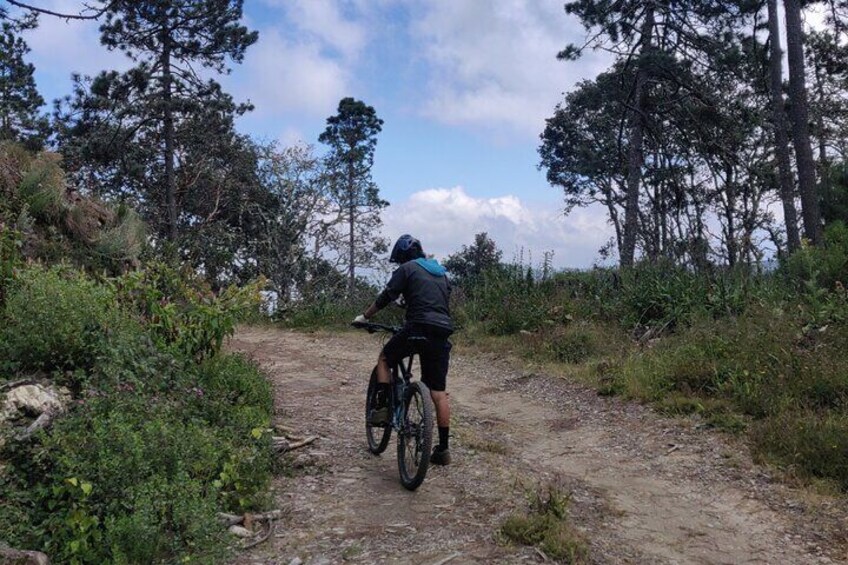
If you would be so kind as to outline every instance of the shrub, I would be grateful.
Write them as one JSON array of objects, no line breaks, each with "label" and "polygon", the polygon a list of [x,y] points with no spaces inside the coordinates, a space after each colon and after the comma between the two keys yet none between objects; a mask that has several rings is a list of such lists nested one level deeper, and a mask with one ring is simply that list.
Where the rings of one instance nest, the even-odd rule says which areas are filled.
[{"label": "shrub", "polygon": [[815,288],[833,290],[838,283],[848,284],[848,227],[841,220],[830,224],[826,227],[824,237],[824,245],[815,247],[807,246],[789,258],[784,267],[784,271],[797,287],[804,291],[809,291]]},{"label": "shrub", "polygon": [[21,370],[41,370],[89,368],[102,348],[104,336],[111,326],[120,323],[120,315],[115,310],[113,293],[79,273],[63,267],[46,268],[34,266],[21,270],[9,291],[4,308],[4,325],[0,330],[2,353],[8,363]]},{"label": "shrub", "polygon": [[0,306],[4,304],[7,286],[12,283],[15,271],[22,263],[22,258],[20,252],[22,241],[20,233],[4,224],[0,218]]},{"label": "shrub", "polygon": [[[0,479],[0,486],[12,493],[6,515],[0,509],[0,521],[22,514],[20,508],[28,508],[27,520],[18,523],[0,522],[14,540],[19,540],[29,547],[40,547],[59,560],[86,563],[115,562],[164,562],[183,557],[202,560],[223,550],[224,538],[214,513],[220,508],[241,512],[257,508],[263,502],[273,461],[265,428],[270,410],[268,395],[245,395],[243,388],[230,393],[222,381],[217,392],[224,399],[240,398],[242,407],[252,406],[256,418],[238,417],[228,422],[228,428],[219,428],[214,421],[202,417],[204,411],[198,407],[197,386],[154,395],[144,394],[130,385],[106,395],[91,394],[56,424],[35,451],[11,443],[2,455],[9,464],[9,480]],[[234,367],[245,362],[236,360]]]},{"label": "shrub", "polygon": [[816,477],[833,481],[844,491],[848,492],[848,415],[807,411],[801,412],[786,411],[774,418],[761,422],[755,427],[752,437],[755,448],[762,458],[782,466],[798,474]]},{"label": "shrub", "polygon": [[241,355],[227,355],[215,357],[203,363],[198,369],[198,377],[196,389],[190,397],[195,400],[194,405],[201,411],[205,420],[218,429],[231,431],[240,435],[249,433],[253,428],[269,426],[272,414],[273,402],[272,392],[270,384],[253,362]]},{"label": "shrub", "polygon": [[64,173],[60,167],[61,156],[56,153],[49,153],[45,152],[36,156],[34,160],[30,163],[29,168],[20,181],[19,194],[31,214],[37,219],[45,221],[54,221],[60,218],[65,209],[64,193],[66,187]]},{"label": "shrub", "polygon": [[614,348],[618,347],[620,339],[615,328],[607,328],[599,323],[571,322],[566,325],[561,325],[552,323],[544,326],[536,332],[524,337],[524,343],[529,353],[533,356],[543,359],[562,363],[579,364],[604,353],[611,353]]},{"label": "shrub", "polygon": [[141,317],[148,331],[157,344],[198,360],[215,355],[221,348],[224,338],[232,334],[240,320],[259,309],[261,302],[261,290],[265,284],[264,279],[242,287],[231,286],[216,295],[208,284],[191,271],[175,269],[162,262],[150,264],[143,270],[130,273],[117,280],[114,285],[120,301]]},{"label": "shrub", "polygon": [[475,286],[465,305],[468,317],[482,322],[487,332],[493,335],[509,335],[517,333],[521,330],[533,330],[541,326],[547,315],[549,305],[546,299],[548,295],[544,286],[526,277],[520,267],[514,265],[511,269],[503,268],[487,271],[483,274],[482,281]]}]

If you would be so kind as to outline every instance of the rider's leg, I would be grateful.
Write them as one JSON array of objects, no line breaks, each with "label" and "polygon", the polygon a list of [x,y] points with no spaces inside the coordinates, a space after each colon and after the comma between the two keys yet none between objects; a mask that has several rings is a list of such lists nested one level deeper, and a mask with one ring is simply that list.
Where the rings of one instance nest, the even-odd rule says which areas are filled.
[{"label": "rider's leg", "polygon": [[443,391],[431,391],[431,395],[435,407],[437,423],[438,427],[449,427],[450,423],[450,413],[449,396],[447,392]]},{"label": "rider's leg", "polygon": [[446,390],[446,382],[450,356],[451,344],[445,339],[440,340],[431,338],[427,345],[421,359],[422,363],[422,377],[430,389],[433,402],[435,407],[439,438],[439,442],[431,458],[431,462],[436,464],[445,465],[450,463],[449,444],[450,409],[449,396]]},{"label": "rider's leg", "polygon": [[391,377],[389,365],[384,352],[381,351],[377,363],[377,379],[379,383],[384,384],[388,384],[391,382],[390,375]]}]

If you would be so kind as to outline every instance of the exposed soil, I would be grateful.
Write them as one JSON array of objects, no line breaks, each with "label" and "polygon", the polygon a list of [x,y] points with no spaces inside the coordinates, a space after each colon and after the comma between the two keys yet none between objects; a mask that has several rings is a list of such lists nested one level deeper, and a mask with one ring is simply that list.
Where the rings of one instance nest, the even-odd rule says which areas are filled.
[{"label": "exposed soil", "polygon": [[525,493],[535,485],[554,483],[572,493],[571,520],[586,538],[593,563],[758,563],[791,564],[848,562],[844,547],[833,539],[843,501],[816,497],[774,481],[763,469],[754,465],[741,442],[697,425],[697,421],[664,419],[644,406],[601,397],[583,385],[549,375],[528,373],[517,359],[455,349],[448,386],[454,412],[452,427],[452,466],[431,468],[424,484],[414,494],[403,489],[398,480],[394,439],[382,457],[368,454],[364,434],[364,389],[381,343],[379,337],[360,333],[298,333],[266,328],[243,328],[231,342],[231,349],[243,351],[257,360],[273,379],[279,421],[305,435],[320,435],[318,442],[288,455],[292,470],[275,481],[273,496],[285,515],[272,539],[235,559],[237,564],[402,563],[442,564],[539,562],[545,558],[531,548],[510,545],[500,538],[499,527],[509,514],[526,508]]}]

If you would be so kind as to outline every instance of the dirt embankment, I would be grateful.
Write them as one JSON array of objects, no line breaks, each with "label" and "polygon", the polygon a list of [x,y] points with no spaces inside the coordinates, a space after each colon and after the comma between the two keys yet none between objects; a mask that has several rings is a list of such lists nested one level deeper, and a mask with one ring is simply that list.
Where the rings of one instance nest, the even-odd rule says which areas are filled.
[{"label": "dirt embankment", "polygon": [[239,557],[235,563],[425,563],[434,564],[538,562],[543,558],[532,549],[504,544],[497,532],[506,515],[525,507],[524,492],[535,484],[555,482],[572,493],[571,518],[589,542],[592,563],[758,563],[791,564],[848,562],[824,532],[835,530],[826,510],[838,501],[815,501],[776,482],[751,462],[744,448],[734,441],[686,422],[661,418],[642,406],[599,397],[584,386],[549,376],[525,372],[517,360],[457,351],[448,384],[454,409],[452,449],[455,463],[447,468],[432,468],[423,486],[411,494],[398,483],[394,444],[380,457],[370,456],[365,447],[363,425],[364,386],[380,345],[379,338],[362,334],[306,334],[246,327],[237,334],[230,347],[253,356],[274,379],[279,419],[300,433],[321,435],[318,443],[292,454],[293,472],[276,480],[273,493],[285,514],[272,540]]}]

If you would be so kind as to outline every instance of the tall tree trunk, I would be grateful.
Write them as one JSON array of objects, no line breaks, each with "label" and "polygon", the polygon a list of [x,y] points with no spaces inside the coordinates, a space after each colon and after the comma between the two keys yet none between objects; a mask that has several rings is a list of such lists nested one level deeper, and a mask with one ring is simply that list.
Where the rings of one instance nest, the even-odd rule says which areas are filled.
[{"label": "tall tree trunk", "polygon": [[170,38],[166,31],[162,38],[163,47],[161,56],[163,93],[165,150],[164,149],[166,205],[168,221],[168,238],[172,241],[176,240],[178,235],[178,216],[177,209],[174,167],[175,135],[172,102],[171,44]]},{"label": "tall tree trunk", "polygon": [[652,2],[648,5],[642,25],[640,38],[641,42],[640,53],[633,94],[634,107],[631,111],[629,145],[627,188],[625,210],[625,219],[623,245],[620,251],[620,263],[623,268],[632,267],[635,259],[635,251],[638,228],[639,196],[644,158],[643,152],[646,108],[647,104],[647,72],[645,68],[645,58],[651,48],[654,25],[654,6]]},{"label": "tall tree trunk", "polygon": [[821,217],[816,184],[815,164],[810,141],[808,104],[805,77],[804,42],[802,25],[800,0],[783,0],[786,16],[787,48],[789,67],[789,78],[793,142],[795,149],[805,235],[814,244],[819,244],[822,239]]},{"label": "tall tree trunk", "polygon": [[[826,131],[824,120],[824,111],[819,111],[817,117],[817,122],[818,160],[818,164],[820,187],[820,195],[824,198],[829,198],[831,189],[830,176],[830,164],[827,153],[827,148]],[[824,89],[824,79],[822,75],[824,71],[818,61],[815,61],[816,92],[820,104],[824,104],[826,97]]]},{"label": "tall tree trunk", "polygon": [[738,242],[735,221],[737,199],[736,182],[733,167],[730,163],[725,163],[725,184],[724,191],[726,200],[725,207],[726,231],[726,245],[728,253],[728,264],[731,268],[735,266],[738,260]]},{"label": "tall tree trunk", "polygon": [[348,171],[349,222],[349,239],[348,292],[348,298],[352,298],[354,293],[355,283],[355,213],[356,209],[355,202],[355,183],[353,167],[351,164]]},{"label": "tall tree trunk", "polygon": [[792,176],[791,164],[786,127],[785,110],[783,91],[782,51],[780,41],[779,23],[777,12],[777,0],[768,0],[768,10],[770,41],[770,86],[775,148],[779,174],[780,193],[784,214],[788,250],[790,255],[800,248],[800,237],[794,195],[794,184]]}]

